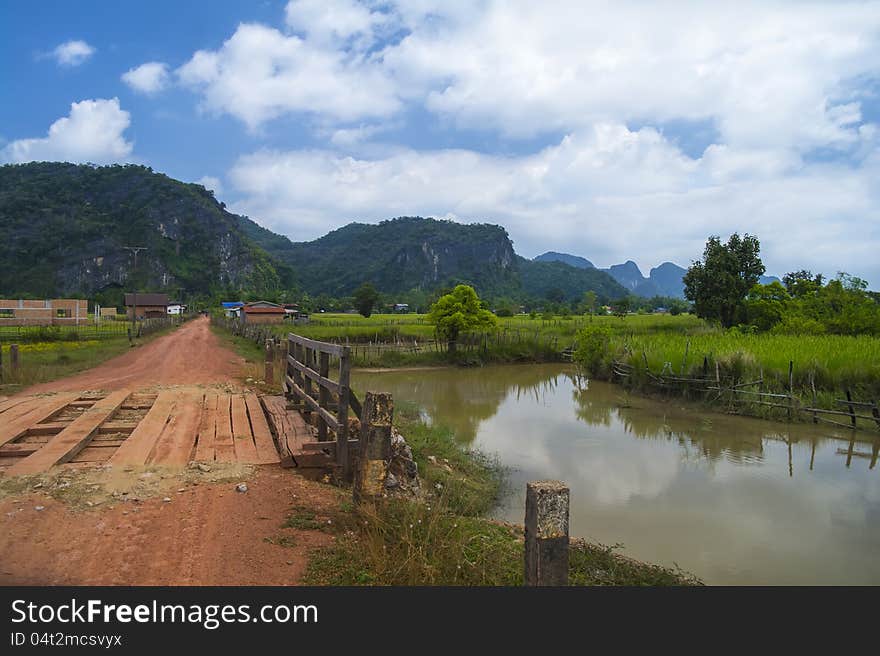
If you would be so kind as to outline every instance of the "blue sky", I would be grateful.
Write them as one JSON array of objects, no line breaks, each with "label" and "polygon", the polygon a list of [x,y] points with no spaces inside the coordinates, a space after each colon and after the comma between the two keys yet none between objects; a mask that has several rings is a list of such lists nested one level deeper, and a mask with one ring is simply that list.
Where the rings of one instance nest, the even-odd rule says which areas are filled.
[{"label": "blue sky", "polygon": [[666,259],[685,265],[699,256],[708,234],[757,233],[769,274],[805,268],[831,275],[842,269],[880,286],[880,34],[880,5],[876,2],[633,3],[625,2],[357,2],[353,0],[92,2],[6,2],[0,9],[0,80],[6,101],[0,105],[0,162],[43,160],[143,163],[179,179],[206,183],[230,208],[296,240],[311,239],[353,220],[370,222],[412,214],[504,224],[521,254],[531,257],[548,250],[573,252],[603,266],[633,258],[645,272]]}]

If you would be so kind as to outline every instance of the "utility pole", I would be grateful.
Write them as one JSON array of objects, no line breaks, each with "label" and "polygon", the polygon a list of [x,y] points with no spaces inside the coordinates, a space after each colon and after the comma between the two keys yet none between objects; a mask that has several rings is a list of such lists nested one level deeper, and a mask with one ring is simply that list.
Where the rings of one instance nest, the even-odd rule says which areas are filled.
[{"label": "utility pole", "polygon": [[[133,253],[134,259],[134,263],[132,271],[133,275],[137,269],[137,261],[138,251],[147,250],[147,247],[139,246],[123,246],[122,248]],[[136,283],[133,289],[133,301],[132,324],[132,334],[135,334],[136,318],[136,311],[137,307],[136,300]]]}]

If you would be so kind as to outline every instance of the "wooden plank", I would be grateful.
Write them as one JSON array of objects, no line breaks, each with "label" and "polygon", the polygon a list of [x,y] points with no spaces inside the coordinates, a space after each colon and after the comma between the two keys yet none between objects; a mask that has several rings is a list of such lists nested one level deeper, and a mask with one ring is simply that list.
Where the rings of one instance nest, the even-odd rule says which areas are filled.
[{"label": "wooden plank", "polygon": [[54,465],[71,461],[87,443],[99,426],[118,410],[130,393],[130,390],[119,390],[96,402],[91,408],[86,410],[66,428],[56,435],[38,451],[25,458],[8,470],[9,475],[25,475],[45,471]]},{"label": "wooden plank", "polygon": [[68,426],[71,422],[52,422],[46,423],[38,424],[27,429],[25,436],[50,435],[56,434]]},{"label": "wooden plank", "polygon": [[114,445],[106,446],[102,444],[100,446],[90,443],[88,447],[83,448],[70,462],[103,462],[109,459],[115,450]]},{"label": "wooden plank", "polygon": [[78,395],[71,393],[67,393],[49,397],[45,397],[40,404],[12,420],[0,422],[0,445],[6,444],[24,435],[29,428],[34,425],[51,418],[65,408]]},{"label": "wooden plank", "polygon": [[272,464],[280,461],[264,411],[256,394],[250,393],[245,395],[245,400],[251,424],[259,464]]},{"label": "wooden plank", "polygon": [[231,395],[227,394],[220,394],[218,400],[216,431],[215,442],[215,460],[225,462],[235,462],[235,450],[233,440],[233,436],[231,418]]},{"label": "wooden plank", "polygon": [[174,391],[164,391],[159,394],[149,411],[122,445],[110,459],[110,465],[131,465],[140,466],[145,464],[162,434],[166,426],[176,401],[177,395]]},{"label": "wooden plank", "polygon": [[[323,375],[317,371],[295,360],[293,356],[287,355],[288,362],[292,367],[312,380],[320,386],[330,390],[333,394],[338,394],[339,387],[338,383],[332,380],[325,374]],[[325,352],[321,355],[329,357]]]},{"label": "wooden plank", "polygon": [[318,402],[310,396],[305,393],[299,386],[294,383],[291,383],[294,394],[304,401],[313,411],[318,412],[327,423],[328,426],[335,431],[338,431],[339,427],[336,417],[329,413],[326,409],[322,408]]},{"label": "wooden plank", "polygon": [[215,440],[217,421],[218,394],[214,393],[207,393],[205,399],[205,407],[199,428],[198,439],[196,447],[195,460],[208,462],[214,460]]},{"label": "wooden plank", "polygon": [[7,444],[0,448],[0,457],[20,457],[27,456],[42,448],[42,444],[17,443],[15,444]]},{"label": "wooden plank", "polygon": [[34,397],[27,397],[23,396],[4,400],[0,404],[0,414],[6,413],[7,411],[24,403],[28,403],[30,407],[33,407],[34,401],[39,400]]},{"label": "wooden plank", "polygon": [[98,432],[99,433],[131,432],[136,428],[139,422],[125,421],[109,421],[99,427]]},{"label": "wooden plank", "polygon": [[166,427],[159,440],[149,462],[162,465],[184,465],[190,461],[195,444],[202,415],[204,396],[202,392],[190,392],[180,395]]},{"label": "wooden plank", "polygon": [[289,332],[288,337],[289,341],[310,349],[338,356],[342,354],[344,347],[334,344],[312,340]]},{"label": "wooden plank", "polygon": [[297,467],[297,456],[301,454],[301,446],[304,442],[315,440],[315,435],[311,428],[304,420],[300,412],[287,410],[285,397],[273,396],[264,396],[260,399],[271,427],[275,434],[280,456],[281,467]]},{"label": "wooden plank", "polygon": [[248,416],[244,396],[237,394],[231,398],[232,431],[236,462],[256,464],[259,460]]}]

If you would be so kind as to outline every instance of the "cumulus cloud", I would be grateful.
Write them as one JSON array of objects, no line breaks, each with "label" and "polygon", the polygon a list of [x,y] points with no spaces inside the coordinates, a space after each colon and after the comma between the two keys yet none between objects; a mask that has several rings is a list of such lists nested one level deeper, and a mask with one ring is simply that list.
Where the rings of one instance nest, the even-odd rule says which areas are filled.
[{"label": "cumulus cloud", "polygon": [[70,67],[79,66],[95,54],[96,49],[83,40],[71,40],[59,45],[53,50],[51,54],[59,65]]},{"label": "cumulus cloud", "polygon": [[[874,184],[880,161],[871,90],[880,76],[880,11],[877,2],[799,3],[747,0],[735,3],[530,1],[455,3],[426,0],[408,3],[296,0],[288,3],[282,28],[244,23],[217,49],[198,51],[176,73],[198,95],[204,111],[237,117],[252,131],[283,115],[304,118],[327,146],[315,150],[259,151],[240,157],[227,178],[243,194],[240,209],[297,238],[312,238],[348,219],[372,220],[413,213],[503,222],[525,255],[565,247],[606,265],[631,257],[646,269],[667,258],[685,264],[699,255],[708,234],[750,231],[760,236],[771,273],[808,266],[832,275],[842,265],[880,284],[880,268],[867,245],[877,240],[880,199]],[[712,125],[702,143],[683,152],[670,125]],[[539,143],[532,153],[508,157],[475,150],[485,134],[489,144]],[[430,144],[432,130],[465,148],[417,150],[392,140],[396,137]]]},{"label": "cumulus cloud", "polygon": [[[263,150],[240,157],[227,177],[243,196],[235,208],[298,240],[311,239],[350,219],[368,222],[399,215],[446,216],[464,221],[489,221],[507,226],[521,253],[530,257],[549,249],[579,253],[604,266],[626,257],[634,259],[646,271],[662,257],[686,265],[700,254],[707,235],[747,231],[760,237],[768,270],[778,274],[804,266],[834,274],[833,266],[857,266],[860,274],[880,281],[880,268],[871,252],[880,235],[880,193],[873,181],[880,172],[880,156],[856,166],[838,163],[804,166],[800,159],[768,158],[761,153],[727,147],[710,149],[700,158],[690,158],[655,129],[630,130],[622,124],[606,123],[576,132],[533,155],[505,157],[460,150],[418,151],[404,148],[376,158],[354,158],[330,150],[284,151]],[[851,234],[865,236],[854,243]]]},{"label": "cumulus cloud", "polygon": [[202,107],[209,112],[231,114],[254,130],[266,121],[288,113],[305,113],[336,121],[354,121],[366,117],[384,117],[393,114],[400,106],[392,80],[366,55],[325,48],[295,35],[286,35],[276,29],[257,24],[242,24],[220,49],[213,51],[199,51],[177,71],[181,83],[202,92]]},{"label": "cumulus cloud", "polygon": [[125,139],[123,134],[130,124],[130,113],[121,109],[117,98],[85,100],[72,103],[69,115],[58,119],[50,127],[46,137],[15,140],[5,146],[0,153],[0,159],[7,163],[18,163],[32,161],[57,161],[107,163],[123,160],[131,153],[133,144]]},{"label": "cumulus cloud", "polygon": [[133,68],[122,75],[122,80],[135,91],[150,95],[155,94],[161,91],[168,85],[169,80],[168,65],[160,62],[149,62]]}]

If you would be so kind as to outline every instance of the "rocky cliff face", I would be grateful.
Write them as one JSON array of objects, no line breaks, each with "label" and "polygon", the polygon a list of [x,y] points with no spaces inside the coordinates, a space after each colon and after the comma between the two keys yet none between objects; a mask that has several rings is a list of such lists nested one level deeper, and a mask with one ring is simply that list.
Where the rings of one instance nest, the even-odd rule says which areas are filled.
[{"label": "rocky cliff face", "polygon": [[473,284],[484,294],[500,293],[518,285],[518,275],[515,269],[513,246],[505,230],[499,226],[480,224],[466,224],[416,217],[402,217],[372,225],[352,223],[311,242],[285,244],[253,227],[244,228],[248,234],[255,236],[262,247],[291,266],[301,287],[312,294],[324,293],[334,296],[349,295],[363,282],[370,282],[386,293],[405,292],[413,289],[430,290],[463,282]]},{"label": "rocky cliff face", "polygon": [[[109,289],[134,287],[147,290],[202,294],[229,289],[268,289],[279,286],[279,276],[272,262],[240,230],[237,220],[200,185],[184,184],[140,166],[98,167],[57,163],[36,163],[0,167],[0,227],[7,238],[0,243],[0,293],[6,295],[29,294],[38,296],[97,295]],[[147,246],[138,255],[137,270],[127,246]]]}]

